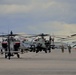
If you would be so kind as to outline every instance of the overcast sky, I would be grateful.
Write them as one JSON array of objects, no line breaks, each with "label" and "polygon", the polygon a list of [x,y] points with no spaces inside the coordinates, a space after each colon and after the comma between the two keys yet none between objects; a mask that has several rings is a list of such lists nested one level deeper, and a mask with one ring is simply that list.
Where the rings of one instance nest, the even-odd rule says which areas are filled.
[{"label": "overcast sky", "polygon": [[76,0],[0,0],[0,32],[8,32],[8,30],[11,31],[9,30],[13,30],[14,34],[15,32],[18,33],[24,32],[27,33],[43,33],[58,34],[65,34],[67,35],[76,33]]}]

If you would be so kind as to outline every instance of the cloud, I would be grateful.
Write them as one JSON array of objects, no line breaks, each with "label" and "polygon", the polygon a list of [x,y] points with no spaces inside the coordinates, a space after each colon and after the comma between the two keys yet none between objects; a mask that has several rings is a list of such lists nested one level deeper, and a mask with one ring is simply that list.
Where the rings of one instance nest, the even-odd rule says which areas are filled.
[{"label": "cloud", "polygon": [[[12,1],[10,1],[8,0],[7,2],[5,1],[6,4],[0,5],[0,9],[1,10],[0,13],[4,14],[3,13],[9,13],[10,14],[10,13],[26,13],[28,11],[30,12],[31,11],[31,12],[36,12],[37,13],[37,12],[42,12],[43,11],[43,12],[46,12],[46,11],[48,12],[48,11],[52,13],[54,13],[56,11],[57,12],[57,9],[58,11],[64,12],[66,6],[66,4],[61,3],[61,4],[57,2],[51,0],[49,1],[49,0],[48,1],[43,1],[43,0],[41,1],[40,0],[38,1],[38,0],[31,0],[31,1],[29,0],[29,2],[26,2],[26,1],[24,2],[24,0],[23,0],[24,3],[25,3],[25,5],[21,3],[21,5],[19,4],[21,1],[19,3],[15,3],[15,1],[13,1],[13,4]],[[9,5],[8,3],[10,3]],[[18,1],[16,0],[18,2]],[[7,3],[7,2],[9,2]],[[62,9],[62,8],[64,8]],[[26,2],[26,3],[25,3]],[[12,3],[12,4],[11,3]]]},{"label": "cloud", "polygon": [[11,14],[12,13],[13,14],[20,13],[24,13],[31,12],[29,11],[33,8],[31,6],[19,5],[0,5],[0,11],[1,9],[0,13],[3,14]]},{"label": "cloud", "polygon": [[18,4],[27,4],[33,0],[0,0],[0,4],[2,5],[6,5],[7,3],[7,5]]},{"label": "cloud", "polygon": [[[3,28],[7,29],[7,27],[9,24],[11,28],[15,31],[19,31],[22,32],[20,31],[25,32],[23,31],[30,33],[44,33],[42,32],[47,33],[62,34],[71,34],[76,32],[75,28],[76,26],[76,20],[75,22],[76,16],[76,6],[75,2],[76,4],[75,0],[70,1],[72,0],[1,0],[0,3],[0,23],[1,23],[0,27],[2,27],[1,29]],[[1,26],[3,25],[3,27]]]},{"label": "cloud", "polygon": [[6,0],[4,0],[0,3],[4,3],[0,5],[0,14],[4,16],[9,15],[11,16],[13,13],[13,16],[19,14],[20,16],[24,14],[25,16],[28,15],[30,15],[27,17],[31,18],[30,17],[33,19],[35,19],[40,20],[38,19],[42,20],[46,20],[44,19],[48,20],[46,19],[51,20],[55,20],[62,21],[73,22],[71,21],[76,22],[74,20],[70,20],[74,18],[75,20],[76,16],[75,4],[72,4],[72,5],[64,1],[62,2],[58,0],[59,1],[55,0],[43,0],[45,1],[41,0],[28,0],[30,1],[26,0],[21,0],[23,1],[19,0],[20,1],[16,0],[17,1],[13,0],[9,1],[11,0],[7,0],[7,3]]},{"label": "cloud", "polygon": [[27,27],[29,31],[30,29],[32,32],[39,33],[46,33],[58,35],[70,35],[76,32],[76,24],[69,24],[62,22],[45,22],[47,23],[43,23],[40,25],[34,26],[36,25],[30,26]]}]

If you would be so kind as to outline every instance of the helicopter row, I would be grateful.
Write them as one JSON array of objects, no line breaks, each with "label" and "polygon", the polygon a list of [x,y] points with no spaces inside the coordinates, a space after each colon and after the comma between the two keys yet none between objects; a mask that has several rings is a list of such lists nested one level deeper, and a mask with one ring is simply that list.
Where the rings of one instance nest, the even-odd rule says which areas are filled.
[{"label": "helicopter row", "polygon": [[[49,52],[50,53],[52,48],[53,50],[55,47],[54,37],[55,38],[54,36],[50,36],[49,34],[45,34],[41,33],[43,34],[33,35],[27,36],[23,36],[24,34],[23,35],[19,34],[13,34],[12,30],[10,33],[11,34],[8,34],[0,35],[1,38],[2,36],[2,43],[1,41],[2,46],[1,53],[3,54],[4,53],[5,54],[5,58],[9,58],[9,60],[11,56],[17,55],[18,58],[20,58],[20,53],[22,53],[22,55],[25,51],[36,52],[37,53],[43,51],[46,53]],[[49,37],[48,41],[46,38],[44,38],[48,36]],[[63,38],[59,37],[56,38],[60,38],[62,41]],[[27,40],[29,39],[33,39],[31,41]],[[18,36],[18,38],[15,38],[15,36]],[[67,37],[65,38],[63,39],[67,39]],[[70,38],[73,37],[72,35]],[[20,38],[23,37],[23,39]]]},{"label": "helicopter row", "polygon": [[[51,36],[47,34],[43,34],[43,33],[38,35],[26,36],[25,37],[19,34],[13,34],[12,30],[9,35],[8,33],[6,36],[6,34],[2,35],[0,35],[1,38],[2,36],[2,45],[3,51],[1,48],[1,53],[5,53],[5,58],[9,58],[9,60],[11,56],[17,55],[18,58],[20,58],[20,57],[19,53],[22,52],[20,53],[24,53],[25,50],[32,52],[36,52],[37,53],[41,51],[45,51],[43,52],[47,53],[47,51],[51,52],[51,47],[53,50],[54,46],[54,38],[51,38]],[[21,40],[20,38],[16,39],[15,36],[17,36],[22,37],[27,39],[25,39]],[[47,40],[43,37],[48,36],[49,36],[49,40]],[[27,38],[34,38],[31,40],[33,41],[28,41]],[[41,38],[36,38],[39,37]]]}]

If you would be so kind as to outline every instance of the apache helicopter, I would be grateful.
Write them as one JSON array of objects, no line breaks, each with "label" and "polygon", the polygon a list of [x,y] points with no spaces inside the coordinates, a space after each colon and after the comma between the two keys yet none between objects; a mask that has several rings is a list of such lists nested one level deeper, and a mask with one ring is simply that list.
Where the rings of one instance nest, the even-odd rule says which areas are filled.
[{"label": "apache helicopter", "polygon": [[[51,38],[51,36],[49,34],[43,34],[43,33],[38,35],[33,35],[33,36],[30,36],[30,38],[35,37],[34,39],[28,43],[29,44],[29,50],[30,52],[35,52],[38,53],[39,51],[45,51],[45,53],[47,53],[47,51],[49,50],[49,52],[51,52],[51,48],[54,49],[54,38]],[[49,36],[49,40],[47,40],[45,39],[45,36]],[[24,41],[25,44],[27,41]],[[37,37],[40,37],[40,38],[37,38]],[[36,38],[37,38],[37,39]]]},{"label": "apache helicopter", "polygon": [[[6,59],[8,57],[10,60],[10,57],[15,55],[16,54],[19,59],[20,57],[19,53],[20,41],[18,41],[20,40],[13,38],[19,34],[13,34],[12,30],[10,33],[11,34],[1,35],[0,36],[1,38],[2,36],[2,46],[4,50],[5,56]],[[5,39],[4,40],[4,38],[5,38]]]}]

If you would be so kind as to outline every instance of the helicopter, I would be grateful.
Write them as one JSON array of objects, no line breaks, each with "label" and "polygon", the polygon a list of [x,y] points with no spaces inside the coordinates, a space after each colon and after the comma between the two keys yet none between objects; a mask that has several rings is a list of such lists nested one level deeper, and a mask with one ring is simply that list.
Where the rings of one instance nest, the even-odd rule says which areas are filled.
[{"label": "helicopter", "polygon": [[[28,37],[30,38],[35,37],[32,39],[33,40],[28,43],[29,45],[29,50],[30,52],[34,52],[39,53],[37,52],[44,51],[46,54],[48,50],[50,54],[51,50],[51,48],[54,49],[54,38],[50,38],[52,37],[48,34],[40,33],[42,34],[35,35]],[[49,36],[49,40],[45,40],[47,39],[44,37]],[[27,41],[24,41],[25,44]],[[38,37],[39,37],[39,38],[38,39]]]},{"label": "helicopter", "polygon": [[11,56],[17,55],[18,58],[20,58],[19,52],[20,42],[19,40],[14,38],[14,37],[18,35],[19,34],[13,34],[12,30],[10,33],[11,34],[8,34],[0,35],[1,38],[2,36],[2,48],[4,49],[5,57],[6,59],[8,56],[9,60]]}]

